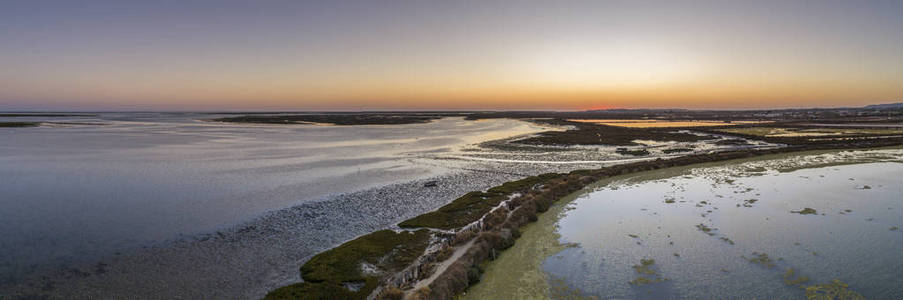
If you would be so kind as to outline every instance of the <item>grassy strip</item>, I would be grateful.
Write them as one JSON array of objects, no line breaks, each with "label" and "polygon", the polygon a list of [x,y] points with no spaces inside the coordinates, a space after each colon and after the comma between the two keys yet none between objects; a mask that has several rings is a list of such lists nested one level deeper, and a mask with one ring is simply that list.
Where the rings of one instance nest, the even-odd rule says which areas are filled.
[{"label": "grassy strip", "polygon": [[[294,284],[277,289],[267,294],[265,299],[364,299],[378,286],[380,278],[385,274],[389,274],[399,271],[408,265],[425,251],[431,234],[426,230],[399,233],[389,230],[383,230],[368,234],[316,255],[300,267],[301,275],[305,282]],[[365,263],[374,268],[373,272],[364,272],[362,267]],[[348,289],[345,285],[356,285],[360,288],[356,292]]]},{"label": "grassy strip", "polygon": [[[782,144],[798,146],[832,146],[837,147],[839,143],[852,142],[840,140],[847,138],[859,139],[891,137],[886,140],[900,140],[896,137],[892,137],[900,134],[845,134],[825,136],[771,136],[763,135],[762,131],[770,130],[773,128],[785,128],[797,130],[812,128],[810,127],[792,124],[771,124],[767,125],[750,125],[738,126],[727,129],[716,129],[700,128],[695,130],[697,131],[715,134],[728,135],[753,140],[758,140],[778,144]],[[738,145],[745,145],[747,141],[730,139],[717,142],[715,144]],[[824,130],[851,130],[848,128],[815,127],[813,128]],[[853,140],[858,142],[861,140]]]},{"label": "grassy strip", "polygon": [[549,173],[530,177],[516,181],[508,182],[502,185],[491,188],[484,192],[480,191],[471,192],[460,197],[435,211],[423,214],[401,222],[398,226],[404,228],[425,228],[450,229],[459,228],[478,220],[493,208],[503,201],[508,199],[509,195],[520,192],[525,193],[536,185],[561,176],[562,174]]},{"label": "grassy strip", "polygon": [[31,122],[0,122],[0,127],[34,127],[39,125],[41,123]]},{"label": "grassy strip", "polygon": [[685,152],[691,152],[694,150],[691,148],[673,148],[671,149],[666,149],[662,151],[665,154],[669,154]]},{"label": "grassy strip", "polygon": [[632,128],[585,123],[556,119],[554,120],[532,120],[537,123],[560,126],[573,126],[574,130],[543,132],[534,137],[516,141],[517,143],[537,145],[610,145],[623,146],[638,145],[635,140],[673,141],[682,142],[693,142],[712,138],[710,137],[681,133],[675,133],[676,128]]}]

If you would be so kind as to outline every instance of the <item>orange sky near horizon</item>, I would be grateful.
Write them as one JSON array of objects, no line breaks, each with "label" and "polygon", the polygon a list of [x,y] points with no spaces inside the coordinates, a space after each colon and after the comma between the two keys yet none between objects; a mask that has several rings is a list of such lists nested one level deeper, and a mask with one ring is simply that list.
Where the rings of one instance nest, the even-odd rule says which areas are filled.
[{"label": "orange sky near horizon", "polygon": [[903,3],[874,1],[855,3],[840,1],[687,2],[579,1],[524,1],[515,6],[505,2],[469,1],[433,3],[398,1],[356,1],[276,3],[261,6],[241,2],[157,3],[100,1],[77,4],[61,1],[55,5],[15,4],[0,14],[0,54],[0,110],[29,109],[278,110],[578,110],[602,107],[649,108],[733,109],[854,106],[903,101]]}]

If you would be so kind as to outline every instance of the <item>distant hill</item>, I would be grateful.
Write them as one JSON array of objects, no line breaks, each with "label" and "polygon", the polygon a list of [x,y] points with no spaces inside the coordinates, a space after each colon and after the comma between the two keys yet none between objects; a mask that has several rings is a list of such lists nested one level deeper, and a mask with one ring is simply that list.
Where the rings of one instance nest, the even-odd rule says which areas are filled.
[{"label": "distant hill", "polygon": [[897,102],[899,103],[878,104],[865,106],[864,108],[869,109],[903,109],[903,102]]}]

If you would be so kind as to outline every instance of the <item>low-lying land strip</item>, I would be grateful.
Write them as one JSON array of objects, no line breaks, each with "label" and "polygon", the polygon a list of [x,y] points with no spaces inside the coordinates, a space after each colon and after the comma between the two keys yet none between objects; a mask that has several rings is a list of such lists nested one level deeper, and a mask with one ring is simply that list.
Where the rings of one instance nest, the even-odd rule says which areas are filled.
[{"label": "low-lying land strip", "polygon": [[897,139],[903,136],[903,129],[893,128],[870,128],[866,127],[848,128],[842,127],[836,128],[790,123],[783,124],[753,125],[713,129],[698,129],[698,131],[715,134],[726,134],[745,138],[765,141],[771,143],[794,145],[828,145],[846,141],[885,139]]},{"label": "low-lying land strip", "polygon": [[733,126],[747,124],[752,124],[767,123],[770,121],[729,121],[707,120],[689,120],[679,121],[655,119],[639,119],[635,120],[627,119],[570,119],[567,121],[613,126],[635,128],[659,128],[682,127],[700,127],[723,126]]},{"label": "low-lying land strip", "polygon": [[40,125],[40,123],[34,122],[0,122],[0,127],[32,127]]},{"label": "low-lying land strip", "polygon": [[213,121],[236,123],[282,124],[320,124],[343,125],[393,125],[423,123],[427,123],[443,117],[444,116],[434,114],[430,115],[412,114],[381,114],[369,113],[367,114],[308,114],[286,115],[246,115],[213,119]]},{"label": "low-lying land strip", "polygon": [[0,113],[0,117],[4,117],[8,118],[13,117],[91,117],[97,115],[89,114],[69,114],[47,113]]},{"label": "low-lying land strip", "polygon": [[573,129],[564,131],[547,131],[530,138],[516,141],[517,143],[539,145],[605,145],[626,146],[639,145],[634,141],[639,140],[693,142],[713,138],[686,133],[675,132],[674,128],[633,128],[576,122],[559,119],[535,119],[531,121],[545,125],[568,126]]},{"label": "low-lying land strip", "polygon": [[[545,211],[557,200],[603,178],[664,168],[798,151],[866,148],[902,145],[903,138],[846,141],[842,143],[821,143],[794,145],[785,148],[738,151],[691,155],[674,158],[639,162],[598,169],[539,175],[508,183],[483,191],[469,193],[439,209],[402,222],[398,227],[407,228],[396,235],[430,235],[429,245],[419,244],[415,247],[406,239],[398,241],[384,237],[392,235],[392,231],[381,231],[363,236],[315,256],[301,267],[303,282],[278,289],[268,294],[267,299],[322,299],[337,296],[353,299],[450,299],[478,281],[481,275],[481,264],[496,257],[499,252],[511,247],[520,234],[518,228],[537,219],[537,214]],[[411,263],[402,269],[400,262]],[[358,249],[368,249],[365,255]],[[380,262],[395,262],[394,266]]]}]

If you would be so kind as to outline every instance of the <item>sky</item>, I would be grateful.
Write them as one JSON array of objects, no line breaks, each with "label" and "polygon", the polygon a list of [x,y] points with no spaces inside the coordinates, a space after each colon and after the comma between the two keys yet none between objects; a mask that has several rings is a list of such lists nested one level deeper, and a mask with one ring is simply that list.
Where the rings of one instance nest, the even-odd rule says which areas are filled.
[{"label": "sky", "polygon": [[16,1],[0,0],[0,110],[573,110],[607,108],[674,108],[745,109],[783,107],[832,107],[903,101],[903,1],[489,1],[338,1],[164,1]]}]

